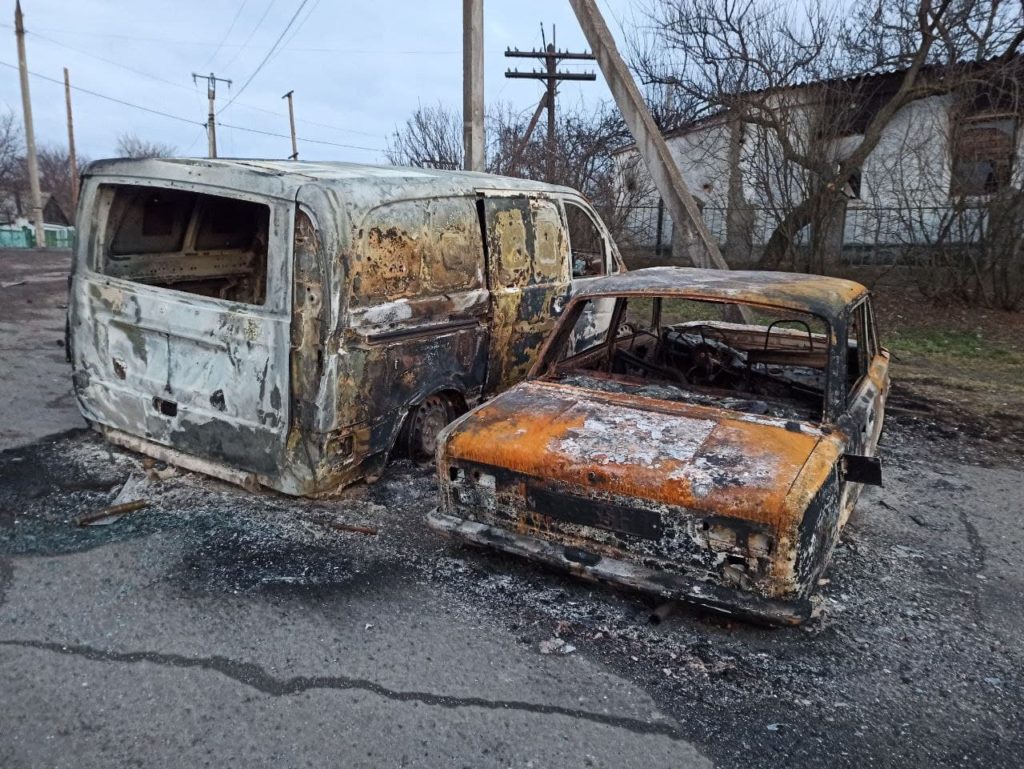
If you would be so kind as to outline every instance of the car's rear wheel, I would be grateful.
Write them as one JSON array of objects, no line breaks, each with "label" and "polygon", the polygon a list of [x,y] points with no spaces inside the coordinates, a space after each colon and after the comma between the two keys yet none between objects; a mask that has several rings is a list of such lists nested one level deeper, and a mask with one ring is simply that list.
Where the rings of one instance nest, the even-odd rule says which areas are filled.
[{"label": "car's rear wheel", "polygon": [[408,416],[406,435],[407,456],[417,461],[432,460],[436,449],[438,434],[455,417],[455,410],[450,400],[440,393],[428,397],[421,403],[413,408]]}]

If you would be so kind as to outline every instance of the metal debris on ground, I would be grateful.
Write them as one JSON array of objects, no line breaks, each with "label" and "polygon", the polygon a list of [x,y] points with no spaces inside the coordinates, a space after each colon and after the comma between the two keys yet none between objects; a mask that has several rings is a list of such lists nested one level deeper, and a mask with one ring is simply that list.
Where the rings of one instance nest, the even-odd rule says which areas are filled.
[{"label": "metal debris on ground", "polygon": [[127,514],[147,507],[149,502],[145,500],[136,500],[134,501],[111,505],[90,513],[81,514],[73,519],[74,524],[81,527],[86,526],[107,525]]}]

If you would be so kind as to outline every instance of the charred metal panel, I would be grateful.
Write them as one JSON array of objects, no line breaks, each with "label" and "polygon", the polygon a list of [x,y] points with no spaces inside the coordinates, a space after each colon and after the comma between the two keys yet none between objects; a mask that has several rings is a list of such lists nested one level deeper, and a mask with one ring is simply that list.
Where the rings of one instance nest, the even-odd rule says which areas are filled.
[{"label": "charred metal panel", "polygon": [[[378,471],[411,408],[432,394],[441,393],[457,410],[475,404],[482,395],[489,370],[504,387],[524,375],[535,357],[550,317],[560,305],[549,300],[566,292],[570,265],[557,197],[577,197],[571,190],[523,180],[343,164],[222,160],[158,159],[97,162],[86,175],[69,314],[75,385],[86,419],[152,446],[196,456],[199,466],[230,468],[286,493],[322,495]],[[534,293],[492,300],[478,200],[487,195],[518,199],[521,232],[508,220],[509,260],[520,259],[520,281]],[[205,196],[224,197],[223,219],[238,219],[254,203],[272,212],[249,254],[225,228],[205,228],[202,209],[185,222],[186,203]],[[487,362],[496,342],[509,365],[503,376]],[[225,281],[204,293],[187,284],[225,276]],[[104,194],[103,187],[134,190],[134,197]],[[248,285],[235,276],[251,275]]]},{"label": "charred metal panel", "polygon": [[[740,299],[774,309],[771,301],[757,302],[758,286],[745,289],[694,270],[652,270],[593,282],[572,300],[531,379],[475,409],[444,431],[438,453],[441,506],[430,522],[441,530],[566,568],[577,573],[774,621],[799,622],[809,614],[808,599],[828,562],[857,490],[841,473],[843,456],[856,447],[868,455],[874,454],[888,382],[887,355],[877,351],[846,412],[848,308],[835,306],[844,298],[861,302],[863,288],[827,279],[768,276],[766,295],[784,298],[786,309],[805,311],[813,305],[828,328],[826,335],[781,330],[769,335],[769,326],[717,324],[717,334],[744,354],[748,350],[781,355],[794,366],[827,372],[815,380],[825,406],[793,418],[781,407],[771,412],[724,389],[698,386],[684,394],[688,379],[660,381],[664,367],[651,366],[651,379],[618,368],[611,351],[632,345],[633,334],[607,335],[579,353],[570,343],[584,302],[622,297],[695,296],[728,303]],[[686,333],[687,324],[665,326],[669,334]],[[749,389],[751,373],[747,367],[739,379]]]},{"label": "charred metal panel", "polygon": [[490,394],[504,389],[525,377],[537,358],[544,340],[552,328],[570,287],[569,251],[560,208],[555,200],[541,197],[516,197],[486,196],[482,202],[487,236],[488,282],[491,293],[491,342],[485,391]]}]

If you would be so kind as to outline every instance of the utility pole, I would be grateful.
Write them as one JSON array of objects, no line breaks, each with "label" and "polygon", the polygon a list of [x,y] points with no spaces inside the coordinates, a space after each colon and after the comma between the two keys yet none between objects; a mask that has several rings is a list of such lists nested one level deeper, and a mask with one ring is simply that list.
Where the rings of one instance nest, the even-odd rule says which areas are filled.
[{"label": "utility pole", "polygon": [[541,112],[547,107],[548,95],[546,92],[541,98],[534,113],[533,114],[522,139],[516,148],[510,161],[508,173],[515,175],[515,170],[524,152],[528,145],[533,132],[539,120]]},{"label": "utility pole", "polygon": [[46,244],[36,150],[34,135],[24,34],[23,17],[19,0],[17,0],[15,11],[15,27],[19,65],[20,82],[23,107],[26,149],[31,201],[31,208],[35,231],[36,248],[44,248]]},{"label": "utility pole", "polygon": [[624,120],[636,143],[637,149],[646,166],[676,228],[687,233],[689,255],[694,266],[728,269],[728,265],[707,228],[692,196],[637,86],[617,49],[613,38],[594,0],[569,0],[586,38],[597,56],[597,61]]},{"label": "utility pole", "polygon": [[[544,39],[542,26],[542,40],[545,44],[542,50],[520,51],[516,49],[506,49],[505,56],[509,58],[539,58],[545,65],[544,70],[533,70],[529,72],[521,72],[517,69],[505,71],[506,78],[512,78],[544,80],[546,84],[546,93],[543,103],[547,110],[546,171],[547,180],[551,182],[555,181],[555,164],[556,120],[555,107],[557,84],[561,80],[593,81],[597,79],[594,72],[571,72],[558,70],[558,64],[563,60],[595,60],[595,55],[589,52],[580,52],[558,51],[555,36],[555,28],[553,24],[552,31],[552,41],[549,45]],[[534,119],[524,141],[524,147],[535,124]]]},{"label": "utility pole", "polygon": [[69,150],[70,180],[71,178],[71,195],[72,209],[77,211],[79,180],[75,146],[70,85],[68,68],[63,69],[64,76],[65,94]]},{"label": "utility pole", "polygon": [[289,159],[293,160],[297,160],[298,155],[293,105],[293,91],[291,90],[281,98],[287,99],[288,105],[291,139],[292,153]]},{"label": "utility pole", "polygon": [[192,76],[195,83],[201,78],[207,80],[208,90],[208,101],[209,105],[207,126],[208,138],[208,158],[217,158],[217,153],[215,121],[215,106],[216,86],[217,82],[224,82],[230,88],[232,81],[228,79],[218,78],[212,72],[207,76],[198,74],[193,72]]},{"label": "utility pole", "polygon": [[483,0],[463,0],[463,119],[464,169],[472,171],[485,171],[484,133],[484,87],[483,64]]}]

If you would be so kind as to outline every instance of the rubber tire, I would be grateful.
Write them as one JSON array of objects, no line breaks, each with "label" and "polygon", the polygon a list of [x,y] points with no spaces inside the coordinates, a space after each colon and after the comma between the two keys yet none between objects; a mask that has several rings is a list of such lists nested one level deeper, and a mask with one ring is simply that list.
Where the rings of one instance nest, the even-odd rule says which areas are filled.
[{"label": "rubber tire", "polygon": [[435,394],[428,397],[421,403],[411,409],[407,417],[405,441],[407,456],[415,461],[433,461],[438,432],[455,418],[455,410],[449,398],[441,394]]}]

